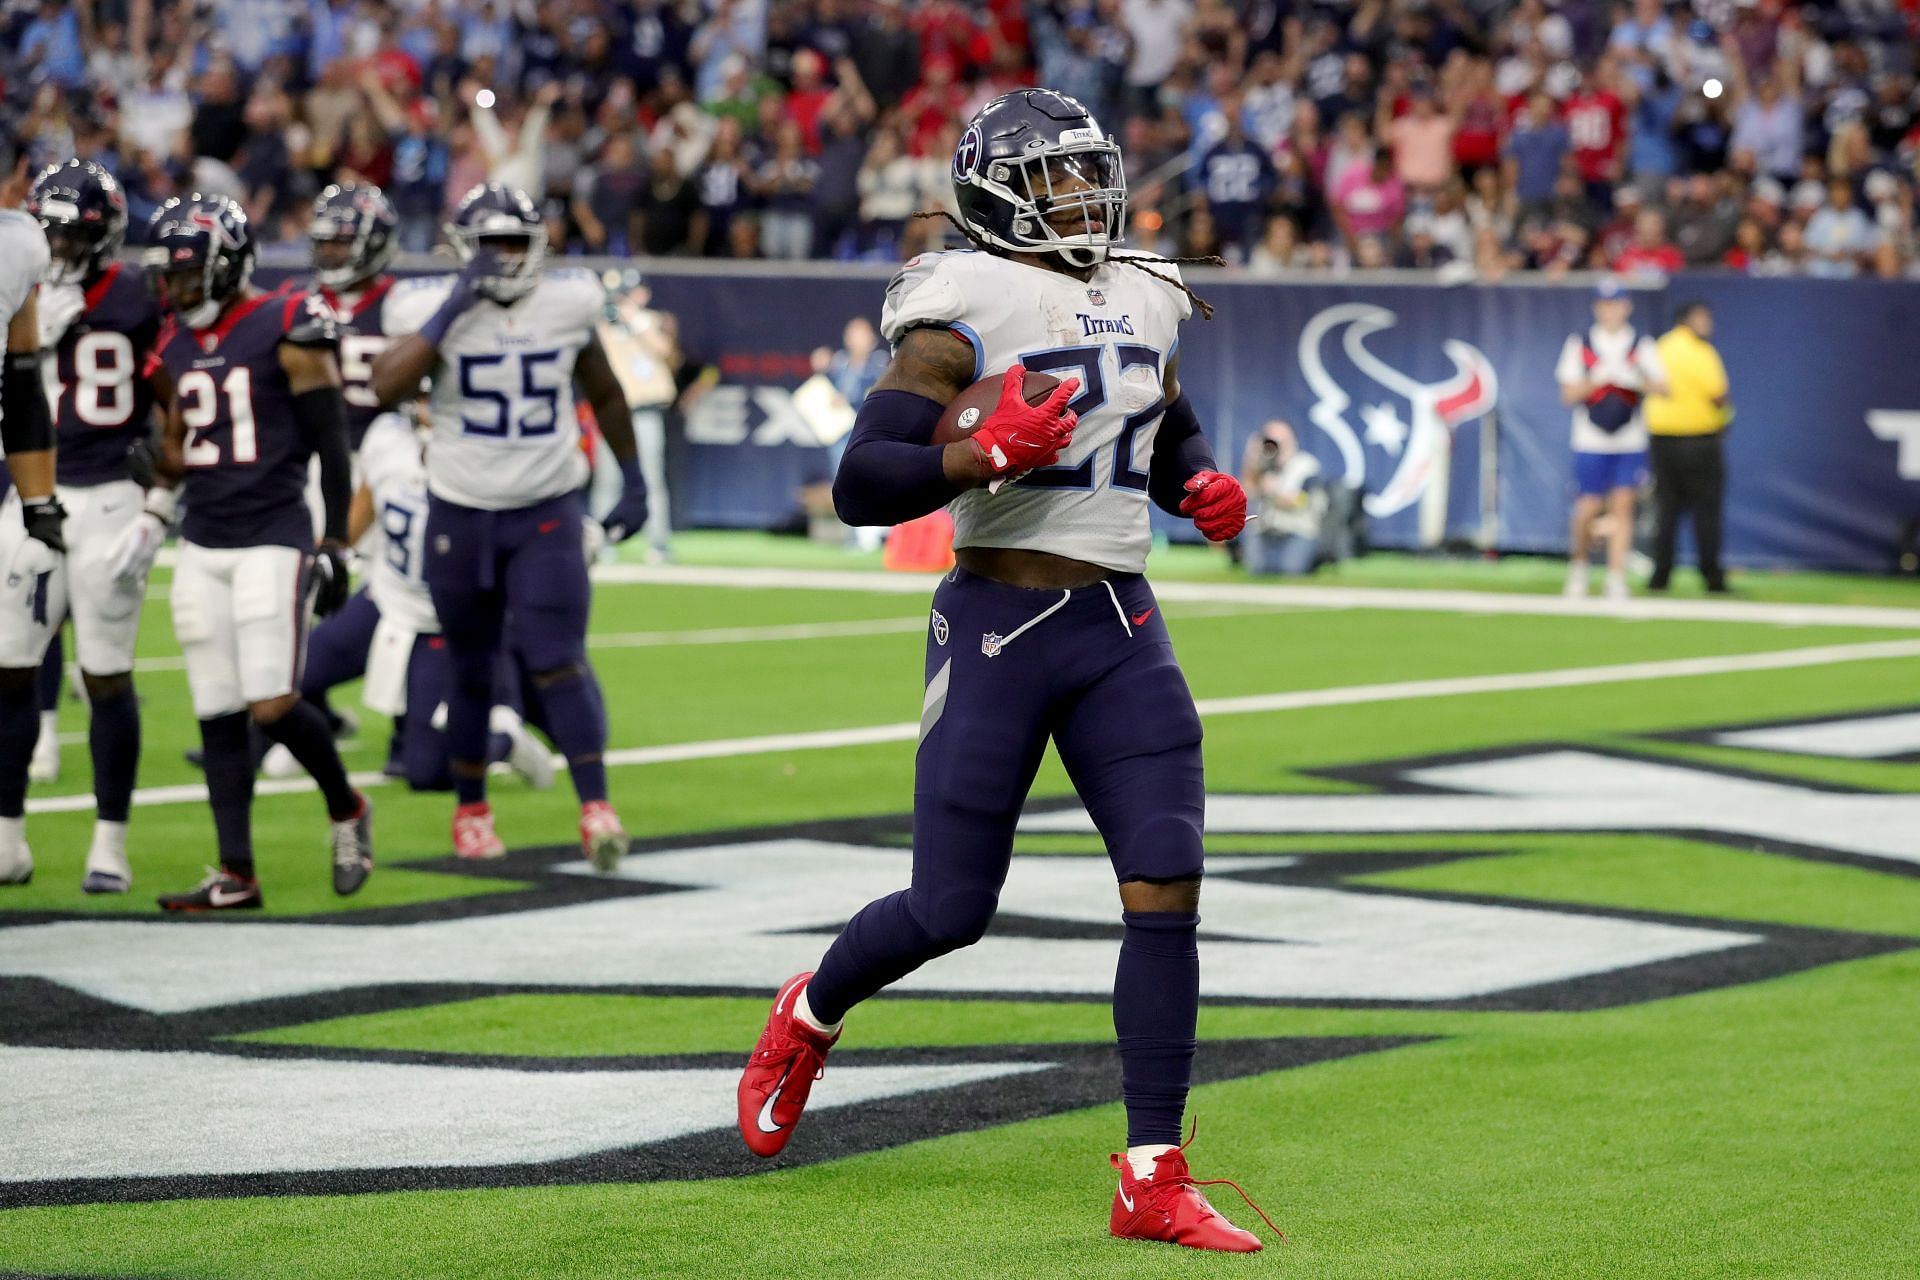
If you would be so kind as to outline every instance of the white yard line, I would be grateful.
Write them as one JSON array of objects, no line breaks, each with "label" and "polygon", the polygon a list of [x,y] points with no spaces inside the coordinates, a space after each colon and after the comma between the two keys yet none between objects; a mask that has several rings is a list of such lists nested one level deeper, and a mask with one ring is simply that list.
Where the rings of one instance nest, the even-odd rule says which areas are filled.
[{"label": "white yard line", "polygon": [[[1202,716],[1224,716],[1387,702],[1769,671],[1857,662],[1920,657],[1920,639],[1812,647],[1768,652],[1363,685],[1200,700],[1197,705]],[[605,758],[609,765],[645,765],[913,741],[919,732],[916,721],[862,727],[667,744],[610,751]],[[205,803],[207,791],[200,784],[136,790],[133,803],[138,806]],[[29,799],[28,813],[74,812],[93,807],[90,794]],[[255,793],[269,795],[313,790],[309,779],[259,780]],[[357,787],[383,787],[390,781],[381,774],[354,774]]]},{"label": "white yard line", "polygon": [[[596,634],[588,636],[590,649],[646,648],[837,639],[918,632],[929,626],[925,613],[906,617],[790,624]],[[1276,610],[1256,602],[1242,605],[1200,605],[1180,610],[1173,620],[1269,614]],[[137,659],[135,669],[140,672],[184,671],[184,659],[176,656]]]},{"label": "white yard line", "polygon": [[[1786,625],[1920,629],[1920,608],[1772,603],[1736,600],[1636,598],[1628,601],[1570,600],[1558,595],[1263,584],[1156,581],[1155,593],[1165,602],[1206,602],[1399,611],[1626,619],[1650,621],[1700,621]],[[839,571],[673,566],[613,565],[595,568],[594,580],[610,583],[721,587],[744,589],[792,589],[899,594],[931,594],[939,575]]]}]

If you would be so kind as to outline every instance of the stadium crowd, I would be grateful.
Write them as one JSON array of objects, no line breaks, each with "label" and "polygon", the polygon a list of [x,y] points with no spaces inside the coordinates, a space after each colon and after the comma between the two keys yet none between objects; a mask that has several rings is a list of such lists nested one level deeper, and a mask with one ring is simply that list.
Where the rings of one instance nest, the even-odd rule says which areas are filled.
[{"label": "stadium crowd", "polygon": [[299,243],[311,196],[329,181],[372,180],[394,199],[407,249],[431,248],[448,204],[487,175],[513,182],[541,198],[555,246],[571,253],[892,259],[956,240],[948,224],[911,215],[949,204],[948,165],[962,120],[998,92],[1036,82],[1080,97],[1124,144],[1133,192],[1133,243],[1166,252],[1220,255],[1249,273],[1401,266],[1480,276],[1599,267],[1627,274],[1707,267],[1777,275],[1915,274],[1914,187],[1920,128],[1913,62],[1915,6],[1896,0],[1693,0],[1371,0],[1318,6],[1270,0],[589,0],[7,0],[0,137],[28,170],[75,154],[102,162],[123,180],[137,229],[158,201],[197,188],[240,198],[268,245]]}]

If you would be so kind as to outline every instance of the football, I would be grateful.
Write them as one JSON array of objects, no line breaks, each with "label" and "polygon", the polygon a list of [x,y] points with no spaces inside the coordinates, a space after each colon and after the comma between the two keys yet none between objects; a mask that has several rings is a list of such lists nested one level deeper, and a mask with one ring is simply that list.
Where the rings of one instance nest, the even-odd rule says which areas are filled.
[{"label": "football", "polygon": [[[967,387],[947,406],[935,429],[932,443],[949,444],[970,436],[998,405],[1002,391],[1003,374],[993,374]],[[1024,397],[1029,405],[1040,405],[1059,384],[1059,379],[1049,374],[1029,370],[1024,385]]]}]

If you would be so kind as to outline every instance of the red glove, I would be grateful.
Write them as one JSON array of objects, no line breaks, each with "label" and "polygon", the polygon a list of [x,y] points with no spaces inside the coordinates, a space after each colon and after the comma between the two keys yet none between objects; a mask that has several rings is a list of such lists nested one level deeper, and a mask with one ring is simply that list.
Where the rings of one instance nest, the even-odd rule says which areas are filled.
[{"label": "red glove", "polygon": [[994,476],[1016,475],[1054,462],[1071,441],[1078,415],[1064,407],[1080,387],[1078,379],[1066,378],[1039,406],[1029,405],[1024,398],[1025,367],[1015,363],[1004,374],[1000,402],[981,426],[968,437],[976,455]]},{"label": "red glove", "polygon": [[1196,526],[1211,542],[1223,542],[1236,537],[1247,524],[1247,497],[1239,481],[1229,475],[1215,471],[1203,471],[1190,478],[1183,487],[1189,495],[1179,504],[1181,513],[1192,518]]}]

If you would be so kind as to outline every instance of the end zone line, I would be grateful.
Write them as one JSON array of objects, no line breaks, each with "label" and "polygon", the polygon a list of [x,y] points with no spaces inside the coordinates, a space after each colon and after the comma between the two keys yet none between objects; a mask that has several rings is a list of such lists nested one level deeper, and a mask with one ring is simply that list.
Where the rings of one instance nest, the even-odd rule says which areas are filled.
[{"label": "end zone line", "polygon": [[[1920,658],[1920,639],[1809,647],[1748,654],[1711,656],[1527,672],[1408,681],[1197,700],[1196,706],[1202,716],[1226,716],[1444,697],[1452,697],[1781,670],[1864,661]],[[920,728],[917,721],[869,726],[688,742],[612,750],[604,758],[609,766],[636,766],[775,753],[832,749],[916,740]],[[203,784],[137,789],[132,802],[139,807],[206,802],[207,794]],[[29,799],[28,814],[73,812],[91,809],[95,802],[90,793]],[[276,795],[315,790],[310,779],[258,780],[257,795]],[[393,780],[380,773],[355,773],[351,780],[361,788],[387,787]]]},{"label": "end zone line", "polygon": [[[1691,621],[1920,630],[1920,609],[1877,606],[1795,604],[1721,599],[1664,599],[1641,597],[1619,602],[1569,599],[1559,595],[1459,590],[1404,589],[1155,580],[1154,591],[1163,602],[1229,602],[1343,609],[1571,617],[1644,621]],[[723,567],[611,565],[594,569],[595,582],[758,589],[793,589],[899,594],[931,594],[940,575],[847,570],[789,570]]]}]

